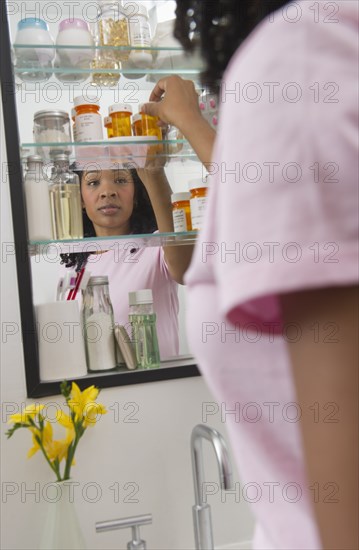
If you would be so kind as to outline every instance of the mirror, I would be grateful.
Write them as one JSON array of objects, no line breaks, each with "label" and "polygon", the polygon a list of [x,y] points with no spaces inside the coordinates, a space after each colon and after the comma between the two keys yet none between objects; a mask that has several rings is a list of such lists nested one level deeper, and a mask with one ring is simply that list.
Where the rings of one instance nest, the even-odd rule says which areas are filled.
[{"label": "mirror", "polygon": [[[7,87],[3,98],[8,160],[9,164],[16,167],[10,177],[11,196],[16,247],[23,252],[17,256],[18,277],[28,396],[37,397],[58,393],[58,382],[42,382],[39,375],[37,332],[34,306],[54,299],[61,268],[59,264],[59,249],[48,246],[30,258],[24,250],[28,251],[23,184],[20,165],[23,158],[36,152],[33,142],[33,120],[35,112],[44,109],[52,109],[70,111],[74,97],[89,87],[87,83],[63,85],[53,80],[44,84],[33,82],[19,83],[13,88],[12,79],[10,38],[5,32],[3,39],[5,44],[1,78]],[[77,382],[83,387],[93,382],[102,387],[198,375],[198,371],[191,358],[184,331],[185,306],[185,288],[179,285],[179,315],[178,353],[174,356],[172,350],[165,354],[166,360],[160,368],[147,371],[92,373]],[[114,102],[127,102],[136,106],[147,100],[157,78],[152,75],[152,81],[148,81],[145,76],[140,79],[122,77],[118,86],[106,89],[95,87],[103,112]],[[202,166],[193,160],[193,155],[187,154],[187,161],[183,157],[168,164],[165,170],[173,192],[188,191],[188,180],[202,176]],[[27,17],[22,12],[12,10],[13,6],[8,6],[9,24],[13,38],[16,33],[16,26],[21,17]],[[157,11],[158,21],[165,21],[168,16],[168,9],[174,2],[157,2]],[[58,24],[53,22],[49,26],[55,36]],[[120,302],[127,302],[127,288]],[[38,3],[25,2],[27,8],[34,4],[36,11]],[[18,143],[25,144],[21,154],[18,149]],[[125,241],[115,243],[118,249]],[[167,14],[161,14],[161,5]],[[14,124],[14,120],[18,120],[18,128]],[[151,249],[159,251],[158,246]],[[137,261],[131,267],[136,268]],[[90,86],[92,93],[95,88]]]}]

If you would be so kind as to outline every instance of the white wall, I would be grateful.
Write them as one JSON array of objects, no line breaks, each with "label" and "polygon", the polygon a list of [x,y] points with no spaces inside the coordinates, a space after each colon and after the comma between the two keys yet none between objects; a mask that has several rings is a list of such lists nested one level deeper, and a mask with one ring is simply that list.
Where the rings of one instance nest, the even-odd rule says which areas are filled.
[{"label": "white wall", "polygon": [[[96,521],[147,513],[153,513],[153,525],[142,528],[142,536],[147,542],[149,549],[183,550],[194,546],[191,508],[194,502],[189,445],[191,430],[198,423],[203,422],[202,407],[213,400],[201,377],[108,389],[101,391],[101,400],[110,411],[95,428],[88,430],[79,446],[72,478],[80,484],[75,491],[78,514],[89,549],[124,549],[130,537],[129,530],[97,535],[94,528]],[[21,429],[10,441],[4,437],[8,416],[23,407],[26,402],[24,367],[20,333],[6,337],[7,328],[20,325],[15,258],[6,252],[13,239],[3,128],[1,124],[1,225],[2,247],[1,276],[1,311],[2,333],[1,364],[1,549],[37,549],[47,506],[46,486],[53,481],[52,473],[39,454],[27,460],[26,455],[31,445],[30,434]],[[217,547],[235,543],[232,548],[241,548],[239,541],[249,540],[253,527],[253,521],[246,504],[229,494],[222,503],[220,492],[207,498],[212,510],[215,543]],[[211,448],[204,444],[207,481],[218,483],[218,474]],[[58,397],[39,400],[48,405],[47,412],[50,417],[61,402]],[[210,425],[218,429],[226,437],[225,426],[218,415],[210,418]]]}]

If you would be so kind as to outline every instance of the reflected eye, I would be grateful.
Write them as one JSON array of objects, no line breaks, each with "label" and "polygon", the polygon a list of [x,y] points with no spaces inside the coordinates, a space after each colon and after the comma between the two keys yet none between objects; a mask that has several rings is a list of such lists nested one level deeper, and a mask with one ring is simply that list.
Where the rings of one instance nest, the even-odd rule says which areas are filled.
[{"label": "reflected eye", "polygon": [[86,182],[86,185],[90,187],[92,186],[96,186],[100,184],[99,180],[90,180]]},{"label": "reflected eye", "polygon": [[125,177],[119,177],[114,180],[115,183],[121,185],[127,185],[128,183],[128,179]]}]

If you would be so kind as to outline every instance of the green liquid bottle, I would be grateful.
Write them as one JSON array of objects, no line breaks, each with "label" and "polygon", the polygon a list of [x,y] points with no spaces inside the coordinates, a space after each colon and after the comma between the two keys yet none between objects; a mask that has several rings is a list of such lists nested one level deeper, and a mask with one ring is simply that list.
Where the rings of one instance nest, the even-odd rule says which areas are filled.
[{"label": "green liquid bottle", "polygon": [[129,319],[131,323],[132,331],[132,340],[136,355],[137,369],[148,369],[159,368],[160,364],[160,358],[156,324],[156,315],[153,309],[153,298],[151,289],[147,289],[129,293],[129,302],[130,306]]}]

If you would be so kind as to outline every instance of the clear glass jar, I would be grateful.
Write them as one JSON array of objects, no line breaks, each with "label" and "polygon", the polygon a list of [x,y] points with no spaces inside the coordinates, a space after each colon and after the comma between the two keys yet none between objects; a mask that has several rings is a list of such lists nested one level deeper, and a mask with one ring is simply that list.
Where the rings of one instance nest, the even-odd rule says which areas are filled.
[{"label": "clear glass jar", "polygon": [[153,298],[151,288],[129,293],[129,303],[130,307],[129,314],[129,318],[132,330],[132,341],[135,349],[137,365],[138,369],[148,369],[159,368],[160,364],[160,358],[158,340],[156,325],[156,315],[153,308]]},{"label": "clear glass jar", "polygon": [[[99,45],[102,46],[121,47],[125,47],[129,48],[130,44],[129,27],[128,19],[124,9],[122,1],[118,0],[100,0],[100,11],[98,24],[99,40]],[[127,60],[129,56],[129,50],[113,50],[107,55],[111,55],[118,62],[122,62]]]},{"label": "clear glass jar", "polygon": [[80,185],[79,176],[69,169],[69,157],[65,154],[61,154],[54,157],[54,164],[51,179],[51,184],[49,188],[51,209],[52,225],[53,236],[55,240],[76,239],[83,239],[83,223],[81,199]]},{"label": "clear glass jar", "polygon": [[116,345],[114,333],[114,314],[109,292],[109,282],[107,276],[97,276],[95,277],[90,277],[87,287],[83,292],[82,319],[84,334],[87,364],[89,371],[106,371],[116,369]]},{"label": "clear glass jar", "polygon": [[[95,56],[95,52],[93,48],[94,44],[94,40],[89,29],[88,23],[81,19],[65,19],[59,25],[59,30],[56,41],[56,51],[55,68],[64,69],[64,72],[55,73],[57,79],[62,82],[83,82],[89,77],[89,73],[78,72],[77,69],[90,69],[93,60]],[[70,46],[81,46],[86,47],[77,49]],[[73,73],[70,69],[75,69]]]},{"label": "clear glass jar", "polygon": [[[34,118],[34,141],[39,144],[44,143],[44,144],[49,143],[58,144],[71,142],[71,135],[70,118],[68,113],[64,111],[54,110],[43,110],[35,113]],[[48,159],[53,158],[54,155],[68,153],[69,155],[72,151],[71,146],[67,145],[63,147],[59,146],[43,145],[45,146],[37,147],[37,153],[44,159]]]},{"label": "clear glass jar", "polygon": [[[35,18],[25,18],[18,22],[15,40],[14,51],[16,62],[16,68],[22,70],[18,75],[21,80],[38,82],[48,80],[52,75],[52,63],[55,56],[54,41],[49,31],[47,23],[41,19]],[[43,46],[48,45],[50,48],[36,48],[36,45]],[[17,48],[16,45],[22,46],[31,45],[30,47]]]},{"label": "clear glass jar", "polygon": [[[116,0],[100,0],[98,18],[95,33],[96,46],[117,47],[123,46],[128,47],[130,46],[128,19],[123,9],[122,1]],[[115,50],[110,48],[106,50],[97,49],[95,59],[92,65],[93,69],[101,69],[102,73],[94,73],[92,79],[94,83],[101,85],[110,87],[116,85],[120,78],[119,70],[121,67],[121,63],[127,60],[129,56],[129,50]],[[111,72],[115,69],[118,72]]]}]

